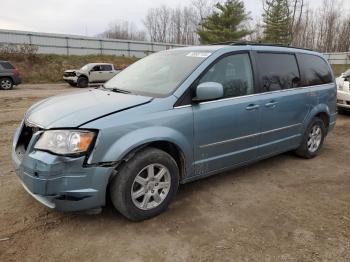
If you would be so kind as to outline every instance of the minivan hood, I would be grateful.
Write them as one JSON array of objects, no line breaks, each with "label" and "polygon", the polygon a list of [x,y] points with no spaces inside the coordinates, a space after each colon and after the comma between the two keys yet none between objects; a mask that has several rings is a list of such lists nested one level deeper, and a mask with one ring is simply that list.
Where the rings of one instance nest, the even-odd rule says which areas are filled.
[{"label": "minivan hood", "polygon": [[150,102],[153,98],[147,97],[113,92],[105,90],[95,89],[86,90],[52,97],[34,104],[26,113],[26,121],[34,125],[36,125],[46,129],[48,128],[67,127],[78,127],[85,123],[104,116],[138,106]]}]

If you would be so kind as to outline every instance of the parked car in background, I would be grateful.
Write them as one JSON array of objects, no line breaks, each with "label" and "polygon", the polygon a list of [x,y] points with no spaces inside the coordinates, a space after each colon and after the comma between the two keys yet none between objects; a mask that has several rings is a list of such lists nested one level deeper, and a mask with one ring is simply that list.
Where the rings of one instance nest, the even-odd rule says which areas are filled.
[{"label": "parked car in background", "polygon": [[102,86],[67,95],[49,98],[34,105],[28,110],[14,136],[12,157],[16,172],[26,190],[35,198],[48,207],[64,211],[91,209],[104,206],[108,193],[116,209],[131,220],[139,221],[155,216],[164,211],[173,199],[180,183],[188,182],[252,163],[288,151],[295,151],[298,156],[309,159],[318,155],[327,135],[336,124],[336,86],[331,67],[321,54],[312,51],[287,47],[240,43],[235,45],[194,46],[164,51],[147,56],[133,64]]},{"label": "parked car in background", "polygon": [[72,86],[77,86],[81,88],[88,87],[89,84],[99,84],[104,83],[112,78],[121,71],[115,69],[113,64],[105,63],[91,63],[84,66],[78,70],[66,70],[64,73],[63,78],[66,82]]},{"label": "parked car in background", "polygon": [[14,67],[10,62],[6,61],[1,61],[0,59],[0,89],[4,90],[8,90],[12,89],[14,85],[18,85],[21,84],[21,80],[22,82],[20,75],[19,70]]},{"label": "parked car in background", "polygon": [[345,111],[350,111],[350,69],[341,74],[341,76],[336,79],[337,87],[337,105],[339,113],[341,113]]}]

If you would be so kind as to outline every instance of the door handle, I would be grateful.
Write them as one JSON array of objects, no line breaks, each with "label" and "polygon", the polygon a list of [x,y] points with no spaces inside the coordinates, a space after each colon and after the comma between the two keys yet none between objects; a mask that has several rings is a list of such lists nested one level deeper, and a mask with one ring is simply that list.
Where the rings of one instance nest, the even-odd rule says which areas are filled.
[{"label": "door handle", "polygon": [[260,106],[255,104],[251,104],[247,106],[246,109],[246,110],[251,111],[256,110],[260,108]]},{"label": "door handle", "polygon": [[279,102],[271,101],[267,103],[266,102],[265,106],[271,108],[275,108],[278,103]]},{"label": "door handle", "polygon": [[100,74],[104,72],[100,71],[99,74],[100,72]]}]

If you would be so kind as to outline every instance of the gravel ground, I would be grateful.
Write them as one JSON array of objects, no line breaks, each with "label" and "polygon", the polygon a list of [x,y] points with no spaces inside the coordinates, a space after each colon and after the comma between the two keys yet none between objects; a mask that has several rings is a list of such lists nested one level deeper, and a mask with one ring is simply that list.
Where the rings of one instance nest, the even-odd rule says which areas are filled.
[{"label": "gravel ground", "polygon": [[350,261],[350,115],[339,115],[336,128],[328,137],[320,156],[312,160],[299,159],[290,153],[281,155],[243,168],[181,186],[175,201],[165,213],[148,221],[136,223],[126,220],[109,205],[98,215],[88,215],[84,213],[60,213],[44,207],[24,191],[14,173],[10,156],[12,136],[26,109],[36,101],[53,95],[76,90],[63,84],[51,85],[23,85],[11,91],[0,91],[0,261],[199,261]]}]

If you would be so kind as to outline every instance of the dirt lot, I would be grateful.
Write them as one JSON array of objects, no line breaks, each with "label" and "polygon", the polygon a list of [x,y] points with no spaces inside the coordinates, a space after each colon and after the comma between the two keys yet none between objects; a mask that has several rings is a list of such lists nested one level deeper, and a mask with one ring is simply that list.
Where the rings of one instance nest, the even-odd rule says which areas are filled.
[{"label": "dirt lot", "polygon": [[21,188],[11,165],[10,152],[12,136],[26,109],[35,102],[49,96],[74,90],[64,85],[23,85],[15,90],[0,92],[0,255],[0,261],[257,261],[350,261],[350,116],[339,116],[335,131],[328,137],[321,155],[314,160],[305,160],[297,158],[292,154],[286,154],[234,171],[181,186],[175,201],[163,215],[141,223],[132,223],[125,219],[108,205],[100,215],[88,215],[84,213],[61,213],[50,210],[37,202]]}]

